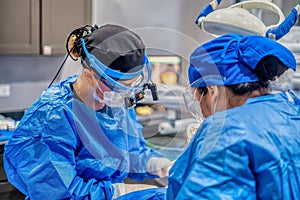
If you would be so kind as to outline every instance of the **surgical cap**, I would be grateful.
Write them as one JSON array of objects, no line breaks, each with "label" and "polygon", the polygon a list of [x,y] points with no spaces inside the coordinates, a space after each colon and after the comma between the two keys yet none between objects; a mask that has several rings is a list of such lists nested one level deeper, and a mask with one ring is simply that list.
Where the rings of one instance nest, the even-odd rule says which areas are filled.
[{"label": "surgical cap", "polygon": [[255,82],[259,80],[254,70],[261,59],[267,56],[274,56],[280,60],[285,66],[294,70],[296,69],[296,62],[292,52],[282,45],[277,42],[262,36],[244,36],[236,34],[228,34],[212,40],[195,49],[190,58],[190,65],[188,71],[189,81],[192,87],[198,88],[213,85],[230,85],[251,82]]},{"label": "surgical cap", "polygon": [[[130,72],[135,72],[140,70],[143,66],[145,47],[143,43],[141,38],[135,33],[122,26],[110,24],[107,24],[94,31],[89,35],[85,39],[85,44],[88,51],[92,54],[106,66],[114,70],[125,73]],[[83,54],[83,60],[85,57]]]}]

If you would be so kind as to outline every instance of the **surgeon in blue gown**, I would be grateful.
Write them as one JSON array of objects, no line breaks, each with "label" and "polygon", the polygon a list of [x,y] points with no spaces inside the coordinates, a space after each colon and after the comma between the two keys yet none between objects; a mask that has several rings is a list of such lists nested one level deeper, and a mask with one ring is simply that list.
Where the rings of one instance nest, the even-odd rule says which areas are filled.
[{"label": "surgeon in blue gown", "polygon": [[283,74],[289,69],[296,70],[296,64],[293,54],[286,48],[277,42],[261,36],[243,36],[235,34],[228,34],[212,40],[196,48],[191,55],[188,73],[190,86],[184,94],[184,100],[190,112],[202,122],[200,126],[187,148],[176,161],[170,171],[167,188],[154,188],[133,192],[122,196],[117,200],[136,199],[158,200],[165,199],[171,200],[228,199],[300,199],[300,99],[290,90],[284,91],[276,89],[270,90],[270,84]]},{"label": "surgeon in blue gown", "polygon": [[133,107],[126,107],[125,99],[129,100],[133,105],[145,87],[151,85],[148,78],[151,73],[149,67],[144,45],[140,37],[135,33],[121,26],[108,24],[100,27],[94,26],[85,26],[74,30],[70,35],[67,41],[67,51],[73,59],[80,59],[83,67],[81,75],[76,75],[53,85],[43,92],[40,98],[28,109],[11,138],[5,146],[4,163],[6,173],[9,181],[30,199],[110,199],[115,198],[131,190],[129,185],[122,183],[126,177],[142,181],[146,178],[155,178],[164,177],[168,174],[169,160],[164,158],[160,154],[145,146],[145,141],[142,135],[142,127],[137,121]]},{"label": "surgeon in blue gown", "polygon": [[290,90],[285,91],[269,90],[270,82],[274,81],[288,69],[296,70],[294,55],[286,48],[277,42],[260,36],[244,36],[233,34],[228,34],[210,41],[195,49],[190,58],[190,65],[188,73],[191,90],[185,93],[185,98],[187,105],[194,114],[204,120],[187,149],[177,160],[170,171],[169,183],[165,199],[300,199],[300,99]]}]

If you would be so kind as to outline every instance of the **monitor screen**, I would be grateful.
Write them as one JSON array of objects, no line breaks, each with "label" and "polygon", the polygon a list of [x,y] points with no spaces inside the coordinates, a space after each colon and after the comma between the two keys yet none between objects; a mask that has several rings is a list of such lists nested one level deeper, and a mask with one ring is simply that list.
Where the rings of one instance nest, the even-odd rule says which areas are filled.
[{"label": "monitor screen", "polygon": [[175,85],[179,83],[179,79],[181,71],[181,57],[174,55],[167,56],[159,55],[151,55],[149,56],[148,56],[150,64],[151,64],[152,68],[152,74],[151,76],[152,82],[158,84]]}]

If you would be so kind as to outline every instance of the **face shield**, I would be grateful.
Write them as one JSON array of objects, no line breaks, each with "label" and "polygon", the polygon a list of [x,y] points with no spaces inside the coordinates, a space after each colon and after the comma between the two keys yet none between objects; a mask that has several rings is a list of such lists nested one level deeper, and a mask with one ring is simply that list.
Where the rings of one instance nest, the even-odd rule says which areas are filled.
[{"label": "face shield", "polygon": [[[150,89],[152,94],[153,100],[157,100],[157,96],[156,85],[152,83],[150,78],[151,74],[151,67],[149,63],[148,58],[144,53],[143,66],[140,70],[133,72],[129,72],[125,73],[114,70],[106,66],[99,60],[93,55],[89,53],[85,45],[84,39],[81,38],[82,47],[86,56],[88,60],[89,64],[85,61],[83,61],[85,66],[90,69],[94,70],[96,72],[95,77],[99,80],[111,90],[109,91],[103,91],[103,103],[111,107],[122,107],[125,103],[126,107],[132,107],[139,101],[144,98],[144,90]],[[101,90],[100,86],[97,87]]]},{"label": "face shield", "polygon": [[193,117],[201,123],[204,119],[204,117],[202,113],[202,110],[200,104],[204,95],[205,91],[205,90],[202,91],[200,97],[201,98],[197,98],[196,96],[197,88],[187,87],[184,92],[183,97],[185,105],[187,109]]}]

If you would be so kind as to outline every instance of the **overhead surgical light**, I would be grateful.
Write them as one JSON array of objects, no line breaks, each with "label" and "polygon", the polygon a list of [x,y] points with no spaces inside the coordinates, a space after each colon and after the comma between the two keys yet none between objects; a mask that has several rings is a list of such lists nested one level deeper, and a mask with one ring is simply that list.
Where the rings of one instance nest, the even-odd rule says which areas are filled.
[{"label": "overhead surgical light", "polygon": [[[214,36],[225,35],[223,34],[234,33],[245,35],[258,35],[265,36],[277,40],[284,36],[287,32],[288,33],[297,20],[300,12],[300,3],[294,8],[286,19],[284,15],[280,8],[273,3],[267,0],[260,0],[246,1],[235,4],[227,8],[220,9],[216,10],[218,6],[221,2],[221,0],[214,0],[200,13],[195,22],[200,28],[202,30],[209,33]],[[259,18],[249,12],[253,9],[263,9],[268,10],[278,15],[278,20],[277,24],[266,26]]]}]

